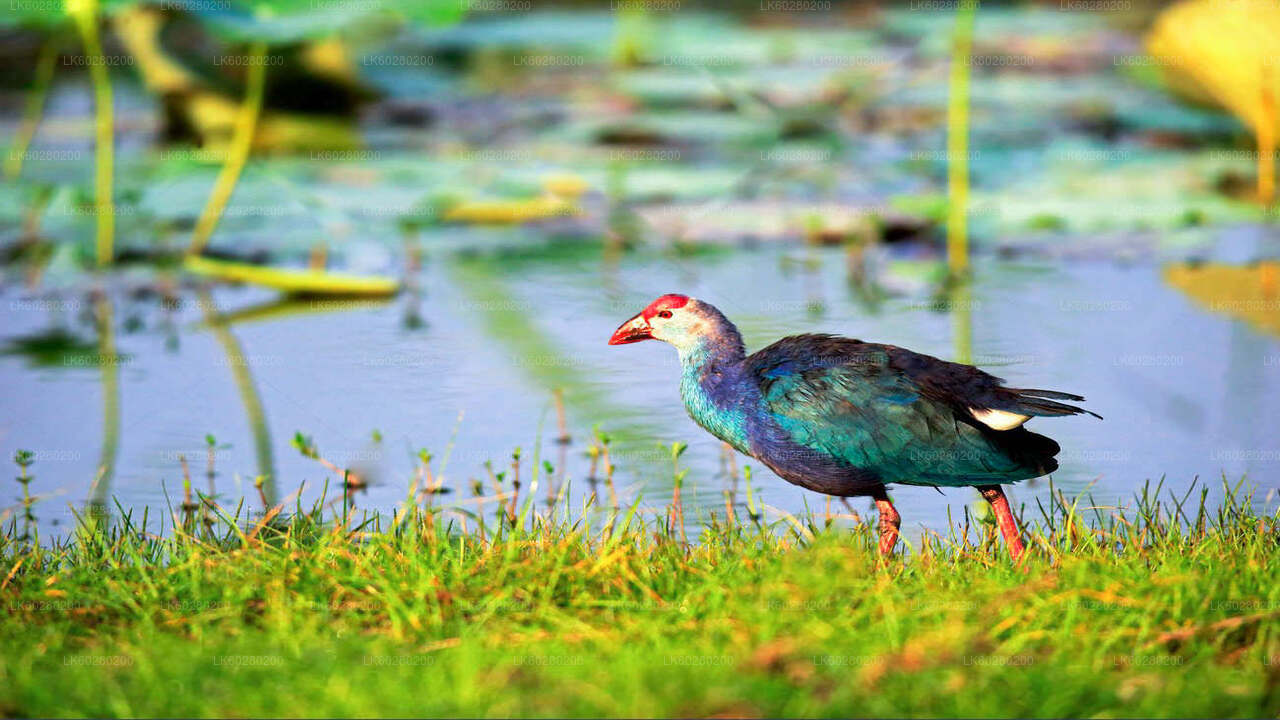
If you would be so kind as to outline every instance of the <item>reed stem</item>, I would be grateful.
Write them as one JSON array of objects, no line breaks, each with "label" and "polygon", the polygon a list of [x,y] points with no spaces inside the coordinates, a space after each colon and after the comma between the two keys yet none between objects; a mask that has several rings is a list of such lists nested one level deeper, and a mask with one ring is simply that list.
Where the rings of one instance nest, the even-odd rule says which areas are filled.
[{"label": "reed stem", "polygon": [[238,114],[234,133],[227,154],[208,201],[198,220],[187,252],[189,256],[200,254],[208,243],[233,192],[250,153],[264,94],[266,42],[256,41],[251,46],[245,98]]},{"label": "reed stem", "polygon": [[98,0],[66,0],[66,10],[74,20],[82,40],[94,94],[95,116],[95,173],[96,261],[99,268],[112,264],[114,253],[113,169],[114,165],[113,130],[113,104],[110,80],[102,50],[98,21]]},{"label": "reed stem", "polygon": [[968,149],[970,64],[974,23],[979,0],[960,0],[953,37],[948,104],[948,138],[947,143],[948,189],[947,254],[949,271],[954,276],[961,276],[968,272],[967,211],[969,188]]}]

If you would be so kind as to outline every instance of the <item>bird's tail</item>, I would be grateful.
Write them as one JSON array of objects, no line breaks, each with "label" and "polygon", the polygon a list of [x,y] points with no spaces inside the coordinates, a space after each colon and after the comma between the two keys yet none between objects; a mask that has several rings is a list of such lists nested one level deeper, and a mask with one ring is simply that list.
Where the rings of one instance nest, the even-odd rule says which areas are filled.
[{"label": "bird's tail", "polygon": [[1086,414],[1102,419],[1100,415],[1083,408],[1058,401],[1065,400],[1081,402],[1086,399],[1082,396],[1049,390],[1008,388],[1004,390],[1012,397],[1007,398],[1013,403],[1012,411],[1034,416],[1064,416]]},{"label": "bird's tail", "polygon": [[1005,454],[1016,462],[1034,473],[1027,477],[1038,477],[1055,471],[1058,467],[1058,461],[1054,458],[1060,450],[1060,445],[1049,437],[1032,432],[1022,427],[1010,430],[986,433],[990,441],[997,445]]}]

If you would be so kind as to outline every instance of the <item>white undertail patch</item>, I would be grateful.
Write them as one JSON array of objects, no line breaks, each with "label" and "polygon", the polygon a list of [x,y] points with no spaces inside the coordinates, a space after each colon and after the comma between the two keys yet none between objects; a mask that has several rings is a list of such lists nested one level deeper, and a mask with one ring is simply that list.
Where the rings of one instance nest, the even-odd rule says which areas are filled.
[{"label": "white undertail patch", "polygon": [[971,415],[978,421],[995,430],[1009,430],[1019,426],[1029,420],[1030,416],[1022,415],[1006,411],[991,409],[969,408]]}]

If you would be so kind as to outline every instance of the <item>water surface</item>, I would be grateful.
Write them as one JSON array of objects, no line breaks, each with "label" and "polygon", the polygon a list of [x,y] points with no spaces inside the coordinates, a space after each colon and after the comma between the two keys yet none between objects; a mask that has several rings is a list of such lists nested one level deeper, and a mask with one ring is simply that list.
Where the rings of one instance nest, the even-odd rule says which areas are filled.
[{"label": "water surface", "polygon": [[[36,451],[34,491],[45,497],[37,509],[47,533],[65,529],[90,497],[115,497],[123,506],[161,511],[180,497],[184,456],[196,488],[208,492],[206,433],[218,441],[212,490],[227,504],[261,505],[251,480],[261,473],[273,477],[277,499],[305,484],[307,501],[341,479],[291,446],[296,431],[311,437],[322,456],[371,480],[355,498],[357,507],[389,512],[405,499],[420,449],[428,449],[451,492],[435,502],[456,503],[472,496],[472,479],[488,482],[484,462],[508,470],[513,449],[521,447],[526,488],[534,452],[553,464],[556,484],[572,481],[572,502],[580,505],[588,473],[587,447],[595,425],[613,436],[620,499],[660,508],[671,496],[670,442],[689,442],[687,505],[700,511],[722,510],[729,481],[722,446],[687,419],[679,398],[675,352],[661,343],[606,346],[612,329],[658,294],[679,291],[711,301],[738,323],[751,350],[795,332],[833,332],[978,364],[1013,385],[1057,389],[1087,395],[1088,407],[1106,418],[1036,419],[1030,427],[1058,439],[1063,449],[1053,483],[1069,495],[1089,490],[1101,505],[1125,500],[1150,479],[1183,493],[1197,476],[1213,485],[1244,478],[1264,495],[1280,487],[1280,453],[1275,442],[1280,392],[1280,341],[1226,315],[1208,311],[1166,284],[1156,263],[981,258],[969,298],[938,299],[916,249],[873,249],[863,283],[851,279],[844,249],[778,245],[677,254],[656,252],[609,253],[593,240],[564,240],[476,252],[436,251],[410,276],[418,290],[384,303],[280,299],[251,288],[178,289],[175,303],[129,289],[127,274],[109,283],[104,301],[83,294],[36,296],[12,285],[3,291],[0,369],[0,448],[8,458],[20,447]],[[972,491],[901,487],[893,491],[907,527],[940,529],[977,497]],[[756,468],[756,487],[765,504],[789,512],[823,509],[825,498],[791,486],[750,460]],[[103,370],[93,318],[109,304],[118,373]],[[17,353],[17,344],[61,334],[80,339],[80,354]],[[1013,488],[1015,503],[1047,502],[1050,484],[1040,479]],[[560,445],[552,392],[562,390],[570,443]],[[118,382],[118,421],[108,401],[112,382]]]}]

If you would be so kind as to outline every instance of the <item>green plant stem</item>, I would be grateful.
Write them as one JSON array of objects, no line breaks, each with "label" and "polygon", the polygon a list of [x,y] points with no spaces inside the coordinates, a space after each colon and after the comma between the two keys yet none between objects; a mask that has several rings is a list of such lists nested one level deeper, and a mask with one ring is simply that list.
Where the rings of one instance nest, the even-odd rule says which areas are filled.
[{"label": "green plant stem", "polygon": [[23,532],[19,538],[20,542],[31,542],[35,537],[32,533],[32,527],[37,527],[33,509],[35,501],[30,492],[30,484],[33,478],[27,470],[30,463],[30,457],[24,458],[21,450],[17,458],[20,468],[20,475],[17,479],[22,486]]},{"label": "green plant stem", "polygon": [[227,203],[233,193],[244,166],[250,153],[264,94],[266,45],[264,41],[257,41],[250,47],[250,65],[248,71],[246,94],[238,115],[234,134],[225,159],[208,201],[197,222],[187,255],[196,255],[202,252],[218,223]]},{"label": "green plant stem", "polygon": [[967,209],[969,188],[968,150],[970,61],[975,17],[979,0],[961,0],[957,13],[952,49],[948,106],[948,138],[947,143],[948,189],[947,253],[949,270],[953,276],[964,275],[968,269]]},{"label": "green plant stem", "polygon": [[27,151],[39,125],[59,54],[58,50],[57,33],[51,33],[42,46],[38,57],[31,89],[26,99],[21,123],[4,164],[4,172],[7,179],[11,181],[16,180],[20,175]]},{"label": "green plant stem", "polygon": [[949,290],[948,297],[953,326],[954,356],[954,362],[966,364],[973,364],[972,286],[966,279],[961,279]]},{"label": "green plant stem", "polygon": [[94,94],[95,112],[95,175],[96,259],[98,267],[105,267],[113,262],[114,224],[113,190],[114,142],[113,100],[110,80],[102,50],[98,26],[97,2],[86,2],[71,11],[83,43],[85,55],[89,63],[89,71]]}]

